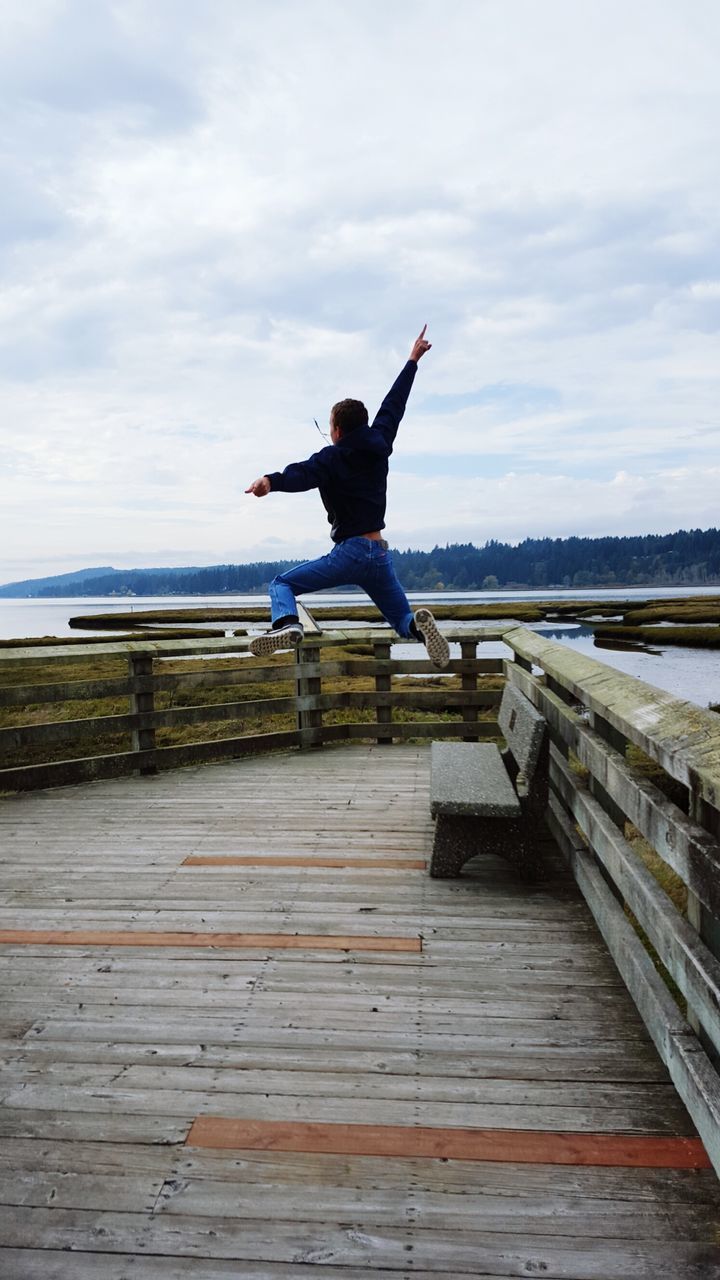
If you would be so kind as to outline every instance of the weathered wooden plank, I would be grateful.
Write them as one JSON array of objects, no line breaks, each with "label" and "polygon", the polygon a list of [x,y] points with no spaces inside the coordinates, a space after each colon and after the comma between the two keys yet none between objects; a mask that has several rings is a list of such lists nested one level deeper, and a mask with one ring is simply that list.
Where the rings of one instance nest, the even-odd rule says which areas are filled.
[{"label": "weathered wooden plank", "polygon": [[383,1157],[264,1151],[235,1151],[185,1147],[173,1153],[177,1178],[224,1181],[243,1188],[258,1182],[277,1186],[399,1188],[412,1195],[415,1191],[465,1195],[469,1205],[484,1194],[500,1197],[532,1196],[541,1193],[573,1200],[611,1200],[617,1203],[660,1206],[666,1212],[681,1204],[688,1206],[703,1205],[715,1214],[720,1206],[719,1182],[712,1170],[645,1169],[640,1175],[636,1169],[615,1166],[559,1165],[500,1162],[446,1161],[404,1156],[391,1161]]},{"label": "weathered wooden plank", "polygon": [[110,778],[129,774],[151,762],[152,755],[163,768],[176,768],[187,763],[198,763],[230,756],[281,749],[298,744],[297,732],[289,731],[219,739],[206,742],[159,748],[154,752],[122,752],[57,762],[0,769],[0,790],[14,790],[37,789]]},{"label": "weathered wooden plank", "polygon": [[[29,1083],[45,1087],[104,1088],[110,1085],[147,1092],[167,1090],[206,1095],[237,1095],[236,1107],[246,1108],[248,1095],[296,1096],[307,1099],[330,1095],[335,1098],[398,1100],[402,1102],[505,1106],[552,1106],[561,1101],[564,1109],[575,1107],[591,1112],[606,1107],[614,1111],[631,1106],[648,1131],[666,1131],[671,1114],[681,1129],[687,1122],[670,1080],[658,1084],[598,1081],[566,1081],[560,1099],[555,1081],[484,1077],[444,1076],[416,1073],[407,1062],[403,1074],[391,1075],[385,1070],[336,1071],[331,1059],[324,1062],[318,1053],[313,1070],[287,1070],[284,1062],[275,1069],[205,1066],[201,1058],[192,1065],[148,1065],[147,1061],[118,1070],[116,1063],[74,1062],[19,1053],[0,1068],[0,1088],[3,1093]],[[439,1060],[435,1070],[443,1070]]]},{"label": "weathered wooden plank", "polygon": [[[338,661],[323,659],[318,665],[318,675],[334,677],[371,677],[378,673],[396,676],[439,674],[436,668],[429,667],[427,658],[409,659],[391,659],[376,658],[368,659],[356,658]],[[463,675],[471,672],[481,674],[502,674],[504,661],[500,658],[486,658],[478,657],[471,659],[451,657],[447,667],[443,669],[443,675]]]},{"label": "weathered wooden plank", "polygon": [[689,1214],[697,1207],[714,1216],[720,1207],[720,1191],[713,1170],[647,1169],[639,1176],[635,1169],[614,1167],[444,1161],[405,1157],[390,1161],[382,1157],[262,1151],[228,1151],[178,1146],[153,1146],[128,1143],[63,1141],[34,1138],[5,1138],[0,1146],[0,1168],[51,1172],[98,1173],[116,1176],[129,1172],[196,1182],[229,1183],[236,1197],[241,1187],[243,1196],[256,1185],[290,1189],[300,1187],[307,1196],[317,1198],[317,1187],[401,1191],[410,1197],[417,1192],[463,1197],[471,1212],[475,1198],[547,1197],[594,1205],[600,1215],[606,1202],[627,1213],[634,1205],[640,1215],[656,1210],[677,1223],[678,1210]]},{"label": "weathered wooden plank", "polygon": [[59,702],[127,696],[130,692],[130,682],[127,676],[93,680],[85,680],[25,685],[8,685],[0,687],[0,707],[23,707],[36,704],[50,704]]},{"label": "weathered wooden plank", "polygon": [[[181,1177],[170,1179],[160,1192],[156,1212],[238,1219],[251,1218],[297,1222],[358,1221],[376,1227],[418,1221],[424,1229],[489,1231],[517,1234],[519,1221],[524,1231],[555,1237],[561,1225],[563,1235],[615,1240],[644,1238],[676,1241],[682,1233],[689,1239],[715,1241],[717,1222],[715,1207],[699,1205],[668,1214],[666,1207],[647,1202],[644,1207],[635,1201],[579,1198],[569,1205],[565,1196],[529,1193],[519,1187],[512,1200],[506,1195],[493,1196],[479,1189],[474,1193],[426,1192],[413,1185],[411,1189],[353,1185],[343,1188],[325,1185],[320,1200],[313,1188],[300,1188],[261,1182],[245,1189],[239,1198],[236,1187],[226,1181]],[[62,1207],[92,1207],[66,1204]]]},{"label": "weathered wooden plank", "polygon": [[[176,1170],[179,1160],[184,1160],[184,1147],[177,1150],[170,1146],[155,1146],[144,1143],[118,1142],[68,1141],[35,1137],[5,1137],[0,1145],[0,1170],[32,1170],[76,1174],[97,1174],[138,1178],[142,1175],[158,1179],[160,1184]],[[223,1177],[214,1164],[213,1175],[216,1179]]]},{"label": "weathered wooden plank", "polygon": [[229,720],[242,720],[246,718],[260,718],[284,714],[292,714],[296,708],[296,699],[292,697],[277,697],[251,700],[201,704],[193,706],[173,707],[162,710],[155,710],[152,717],[153,723],[157,728]]},{"label": "weathered wooden plank", "polygon": [[[173,1012],[167,1009],[161,1022],[154,1025],[153,1044],[187,1043],[188,1039],[217,1044],[241,1043],[245,1046],[291,1046],[296,1050],[314,1048],[360,1049],[371,1042],[375,1051],[404,1051],[411,1048],[428,1052],[465,1053],[502,1051],[511,1043],[528,1051],[530,1046],[539,1050],[563,1048],[567,1051],[589,1051],[600,1045],[603,1052],[611,1042],[623,1047],[623,1052],[635,1054],[647,1044],[647,1033],[639,1026],[620,1028],[614,1033],[607,1024],[578,1023],[568,1024],[548,1020],[476,1019],[473,1034],[453,1034],[450,1041],[447,1031],[428,1030],[416,1024],[413,1031],[394,1028],[390,1020],[385,1026],[361,1024],[356,1017],[340,1027],[325,1026],[320,1016],[298,1015],[295,1020],[274,1018],[254,1012],[252,1018],[239,1018],[234,1021],[215,1012],[203,1017],[198,1010],[178,1009]],[[66,1040],[81,1034],[87,1041],[115,1039],[145,1043],[148,1036],[147,1012],[141,1006],[134,1010],[118,1010],[105,1006],[39,1018],[31,1034],[40,1038]]]},{"label": "weathered wooden plank", "polygon": [[496,723],[487,721],[469,722],[458,720],[453,722],[441,721],[434,722],[418,721],[379,726],[376,722],[352,723],[322,726],[322,742],[327,742],[388,737],[403,739],[408,738],[429,739],[463,736],[471,733],[480,738],[493,738],[498,736]]},{"label": "weathered wooden plank", "polygon": [[165,1180],[161,1174],[139,1176],[134,1173],[129,1175],[100,1173],[95,1169],[90,1173],[59,1171],[48,1172],[16,1166],[9,1174],[0,1170],[0,1206],[43,1206],[50,1205],[54,1208],[110,1210],[117,1212],[152,1213]]},{"label": "weathered wooden plank", "polygon": [[500,698],[497,690],[477,690],[470,692],[454,690],[412,688],[411,690],[355,691],[300,696],[297,703],[301,711],[314,707],[319,710],[392,708],[410,710],[443,710],[447,708],[489,707],[498,705]]},{"label": "weathered wooden plank", "polygon": [[[408,1225],[370,1230],[328,1222],[313,1224],[245,1219],[238,1222],[229,1219],[160,1214],[154,1216],[21,1207],[0,1210],[0,1233],[10,1248],[71,1248],[107,1254],[130,1251],[157,1255],[232,1259],[237,1269],[238,1262],[286,1262],[295,1265],[323,1262],[326,1276],[332,1263],[339,1267],[389,1267],[397,1273],[407,1267],[408,1248],[413,1252],[412,1275],[453,1265],[452,1275],[517,1276],[541,1274],[551,1280],[645,1280],[651,1275],[659,1280],[708,1280],[720,1262],[720,1248],[704,1242],[689,1244],[638,1240],[629,1247],[625,1242],[609,1240],[599,1247],[597,1239],[543,1236],[475,1231],[451,1232]],[[343,1280],[353,1274],[345,1269]]]},{"label": "weathered wooden plank", "polygon": [[6,999],[16,1015],[19,1007],[27,1002],[27,1019],[49,1008],[56,1012],[73,1010],[80,1000],[84,1009],[111,1004],[114,1009],[149,1007],[158,1011],[183,1009],[213,1011],[217,1017],[226,1009],[240,1016],[261,1006],[264,1018],[279,1026],[296,1013],[299,1001],[303,1001],[305,1026],[327,1013],[328,1026],[348,1026],[355,1017],[382,1027],[391,1019],[396,1029],[412,1029],[421,1016],[430,1019],[435,1030],[455,1034],[471,1033],[479,1020],[506,1019],[568,1023],[584,1030],[589,1024],[617,1032],[621,1025],[629,1028],[634,1022],[634,1011],[625,1006],[621,1018],[607,1001],[601,1010],[589,999],[581,1003],[526,998],[520,993],[479,998],[477,1004],[467,999],[456,1005],[451,1000],[425,1001],[415,992],[397,999],[372,992],[351,1002],[335,992],[317,993],[308,988],[281,993],[253,992],[249,983],[236,988],[226,985],[212,991],[182,984],[176,979],[150,987],[128,989],[124,982],[95,986],[88,983],[61,983],[56,979],[48,990],[48,983],[16,984],[7,990]]},{"label": "weathered wooden plank", "polygon": [[[60,742],[81,738],[88,739],[109,735],[129,733],[138,727],[138,716],[131,714],[120,714],[88,718],[66,719],[0,729],[0,751],[9,757],[13,753],[29,747],[49,747]],[[2,770],[2,776],[8,771]]]},{"label": "weathered wooden plank", "polygon": [[[237,1262],[228,1260],[177,1256],[149,1257],[136,1253],[107,1253],[68,1251],[43,1248],[4,1249],[0,1247],[0,1273],[16,1280],[98,1280],[98,1267],[102,1268],[102,1280],[178,1280],[238,1280]],[[335,1267],[323,1264],[322,1280],[409,1280],[410,1273],[376,1268]],[[242,1280],[297,1280],[298,1274],[295,1264],[249,1261],[243,1260]],[[413,1280],[436,1280],[439,1275],[448,1275],[444,1267],[442,1272],[412,1269]],[[496,1275],[483,1274],[483,1280],[504,1280]]]},{"label": "weathered wooden plank", "polygon": [[84,1110],[60,1112],[53,1109],[27,1108],[13,1109],[5,1102],[0,1109],[0,1137],[49,1140],[106,1142],[176,1146],[183,1143],[189,1130],[192,1117],[130,1113]]},{"label": "weathered wooden plank", "polygon": [[[525,1144],[507,1139],[506,1159],[551,1163],[558,1162],[557,1148],[577,1154],[577,1163],[610,1164],[632,1163],[641,1166],[708,1167],[708,1162],[693,1136],[693,1126],[687,1119],[682,1126],[677,1109],[671,1115],[656,1108],[644,1112],[634,1101],[617,1107],[564,1106],[561,1101],[554,1104],[425,1102],[422,1108],[423,1120],[437,1132],[447,1130],[453,1137],[436,1149],[408,1146],[404,1151],[389,1144],[387,1151],[374,1148],[368,1154],[430,1155],[434,1158],[479,1159],[501,1158],[502,1133],[551,1134],[560,1135],[544,1144],[529,1138]],[[326,1097],[286,1094],[269,1097],[267,1093],[239,1095],[215,1091],[127,1088],[117,1081],[110,1086],[49,1084],[32,1079],[5,1090],[2,1105],[13,1110],[48,1108],[63,1114],[73,1111],[158,1117],[221,1115],[217,1128],[229,1134],[236,1123],[231,1117],[239,1110],[253,1118],[236,1127],[282,1124],[303,1129],[326,1125],[341,1130],[346,1121],[363,1129],[400,1127],[412,1135],[419,1104],[411,1100],[343,1097],[340,1101]],[[453,1145],[456,1133],[481,1134],[474,1156],[458,1154],[462,1144]],[[224,1143],[231,1147],[267,1147],[267,1141],[242,1137]],[[328,1150],[364,1153],[351,1146],[289,1146],[290,1150]],[[596,1135],[585,1161],[582,1157],[583,1141],[577,1135]],[[611,1157],[603,1154],[606,1144],[599,1139],[617,1140],[617,1149],[611,1145]],[[631,1159],[635,1140],[641,1144],[639,1156]],[[213,1141],[196,1145],[224,1145]],[[562,1162],[574,1162],[567,1153]],[[621,1158],[621,1149],[630,1153]]]},{"label": "weathered wooden plank", "polygon": [[417,1080],[424,1076],[533,1081],[628,1083],[644,1082],[665,1083],[669,1077],[654,1049],[635,1045],[630,1055],[625,1040],[570,1051],[566,1045],[529,1048],[508,1043],[496,1048],[449,1056],[441,1051],[346,1048],[321,1045],[295,1048],[294,1039],[280,1045],[215,1044],[204,1042],[186,1043],[181,1036],[164,1044],[142,1040],[64,1040],[59,1036],[45,1038],[40,1023],[31,1037],[15,1047],[31,1061],[92,1063],[113,1063],[125,1067],[150,1063],[183,1067],[193,1063],[209,1068],[269,1071],[281,1068],[285,1073],[294,1071],[368,1073],[408,1075]]},{"label": "weathered wooden plank", "polygon": [[226,688],[251,684],[287,683],[291,687],[295,668],[294,659],[291,663],[284,662],[271,666],[260,665],[251,661],[243,662],[242,667],[214,667],[208,668],[204,661],[200,670],[191,672],[167,673],[161,667],[157,669],[154,675],[155,690],[174,692],[180,690]]},{"label": "weathered wooden plank", "polygon": [[[236,685],[278,682],[292,683],[297,677],[297,665],[293,660],[278,666],[261,666],[249,662],[241,668],[207,670],[203,664],[203,671],[167,674],[160,670],[154,677],[156,690],[169,691],[202,688],[230,687]],[[392,658],[388,660],[364,659],[352,659],[337,661],[326,660],[306,664],[309,675],[314,678],[366,678],[381,674],[393,676],[426,675],[430,669],[427,659],[401,660]],[[471,671],[483,674],[500,674],[503,670],[502,659],[475,658],[472,662],[451,659],[445,674],[462,675]],[[495,697],[500,701],[499,691]],[[36,686],[27,686],[34,690]]]}]

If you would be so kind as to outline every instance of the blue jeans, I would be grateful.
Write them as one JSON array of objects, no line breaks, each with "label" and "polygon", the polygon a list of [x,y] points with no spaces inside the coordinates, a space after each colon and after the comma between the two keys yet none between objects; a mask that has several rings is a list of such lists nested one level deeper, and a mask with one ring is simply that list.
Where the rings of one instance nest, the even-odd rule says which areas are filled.
[{"label": "blue jeans", "polygon": [[402,637],[410,637],[413,614],[405,594],[395,573],[391,554],[384,543],[356,535],[337,544],[329,554],[313,561],[306,562],[276,577],[269,585],[272,623],[289,616],[297,616],[296,596],[344,585],[357,585],[364,589],[394,630]]}]

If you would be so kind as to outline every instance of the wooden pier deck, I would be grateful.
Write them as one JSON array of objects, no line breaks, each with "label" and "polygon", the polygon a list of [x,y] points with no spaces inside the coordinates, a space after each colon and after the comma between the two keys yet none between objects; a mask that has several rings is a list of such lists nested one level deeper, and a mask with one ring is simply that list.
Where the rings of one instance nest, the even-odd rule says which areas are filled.
[{"label": "wooden pier deck", "polygon": [[541,887],[523,885],[501,862],[477,860],[460,882],[431,881],[425,871],[432,835],[428,801],[429,746],[345,747],[271,756],[10,797],[0,802],[2,881],[0,965],[3,983],[0,1084],[0,1275],[5,1280],[287,1280],[316,1274],[321,1280],[542,1276],[549,1280],[709,1280],[720,1275],[717,1180],[572,879],[561,871]]}]

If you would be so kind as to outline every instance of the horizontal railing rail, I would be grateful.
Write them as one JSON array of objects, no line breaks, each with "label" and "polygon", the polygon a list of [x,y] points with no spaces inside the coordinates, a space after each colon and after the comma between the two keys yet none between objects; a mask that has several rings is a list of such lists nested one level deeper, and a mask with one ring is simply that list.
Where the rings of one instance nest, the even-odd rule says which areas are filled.
[{"label": "horizontal railing rail", "polygon": [[[487,719],[500,700],[500,690],[477,688],[478,676],[502,674],[502,659],[478,657],[478,644],[503,637],[505,626],[448,633],[460,646],[461,658],[454,657],[444,675],[457,678],[426,685],[417,677],[439,675],[426,658],[393,658],[390,631],[379,627],[309,633],[297,652],[271,661],[251,658],[246,637],[96,643],[86,646],[21,646],[0,650],[0,711],[13,721],[0,728],[0,790],[29,789],[140,771],[145,774],[169,767],[271,749],[316,746],[326,742],[366,739],[389,743],[398,739],[454,736],[475,739],[498,735],[496,719]],[[127,662],[127,674],[67,680],[66,664]],[[224,723],[232,730],[225,736],[178,743],[163,741],[173,731]],[[192,659],[194,670],[166,671],[166,660]],[[72,713],[63,719],[50,713],[63,705]],[[85,702],[94,703],[93,714],[81,714]],[[34,669],[39,673],[33,683],[23,673]],[[352,687],[357,681],[372,682],[372,688]],[[433,711],[450,719],[426,719]],[[210,700],[219,691],[226,691],[224,700]],[[229,659],[237,661],[233,667],[217,668]],[[51,678],[53,669],[64,675],[55,682]],[[174,698],[191,699],[175,706]]]},{"label": "horizontal railing rail", "polygon": [[[720,800],[720,717],[519,627],[504,636],[515,657],[506,662],[506,677],[526,694],[547,720],[551,739],[549,825],[572,870],[662,1058],[703,1139],[716,1169],[720,1172]],[[687,908],[676,905],[635,845],[637,832],[686,890]],[[671,993],[672,983],[687,1003],[687,1016]],[[643,943],[633,919],[648,941],[652,952]]]}]

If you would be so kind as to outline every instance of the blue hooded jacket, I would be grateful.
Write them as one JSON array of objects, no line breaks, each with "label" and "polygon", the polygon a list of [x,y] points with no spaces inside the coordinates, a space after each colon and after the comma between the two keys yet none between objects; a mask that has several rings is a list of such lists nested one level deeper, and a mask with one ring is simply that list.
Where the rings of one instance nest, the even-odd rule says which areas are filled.
[{"label": "blue hooded jacket", "polygon": [[331,525],[331,537],[337,544],[349,538],[385,528],[386,493],[389,457],[417,370],[416,362],[409,359],[388,393],[371,425],[358,428],[344,436],[335,444],[327,446],[303,462],[290,464],[281,472],[270,473],[268,477],[272,491],[297,492],[318,488]]}]

